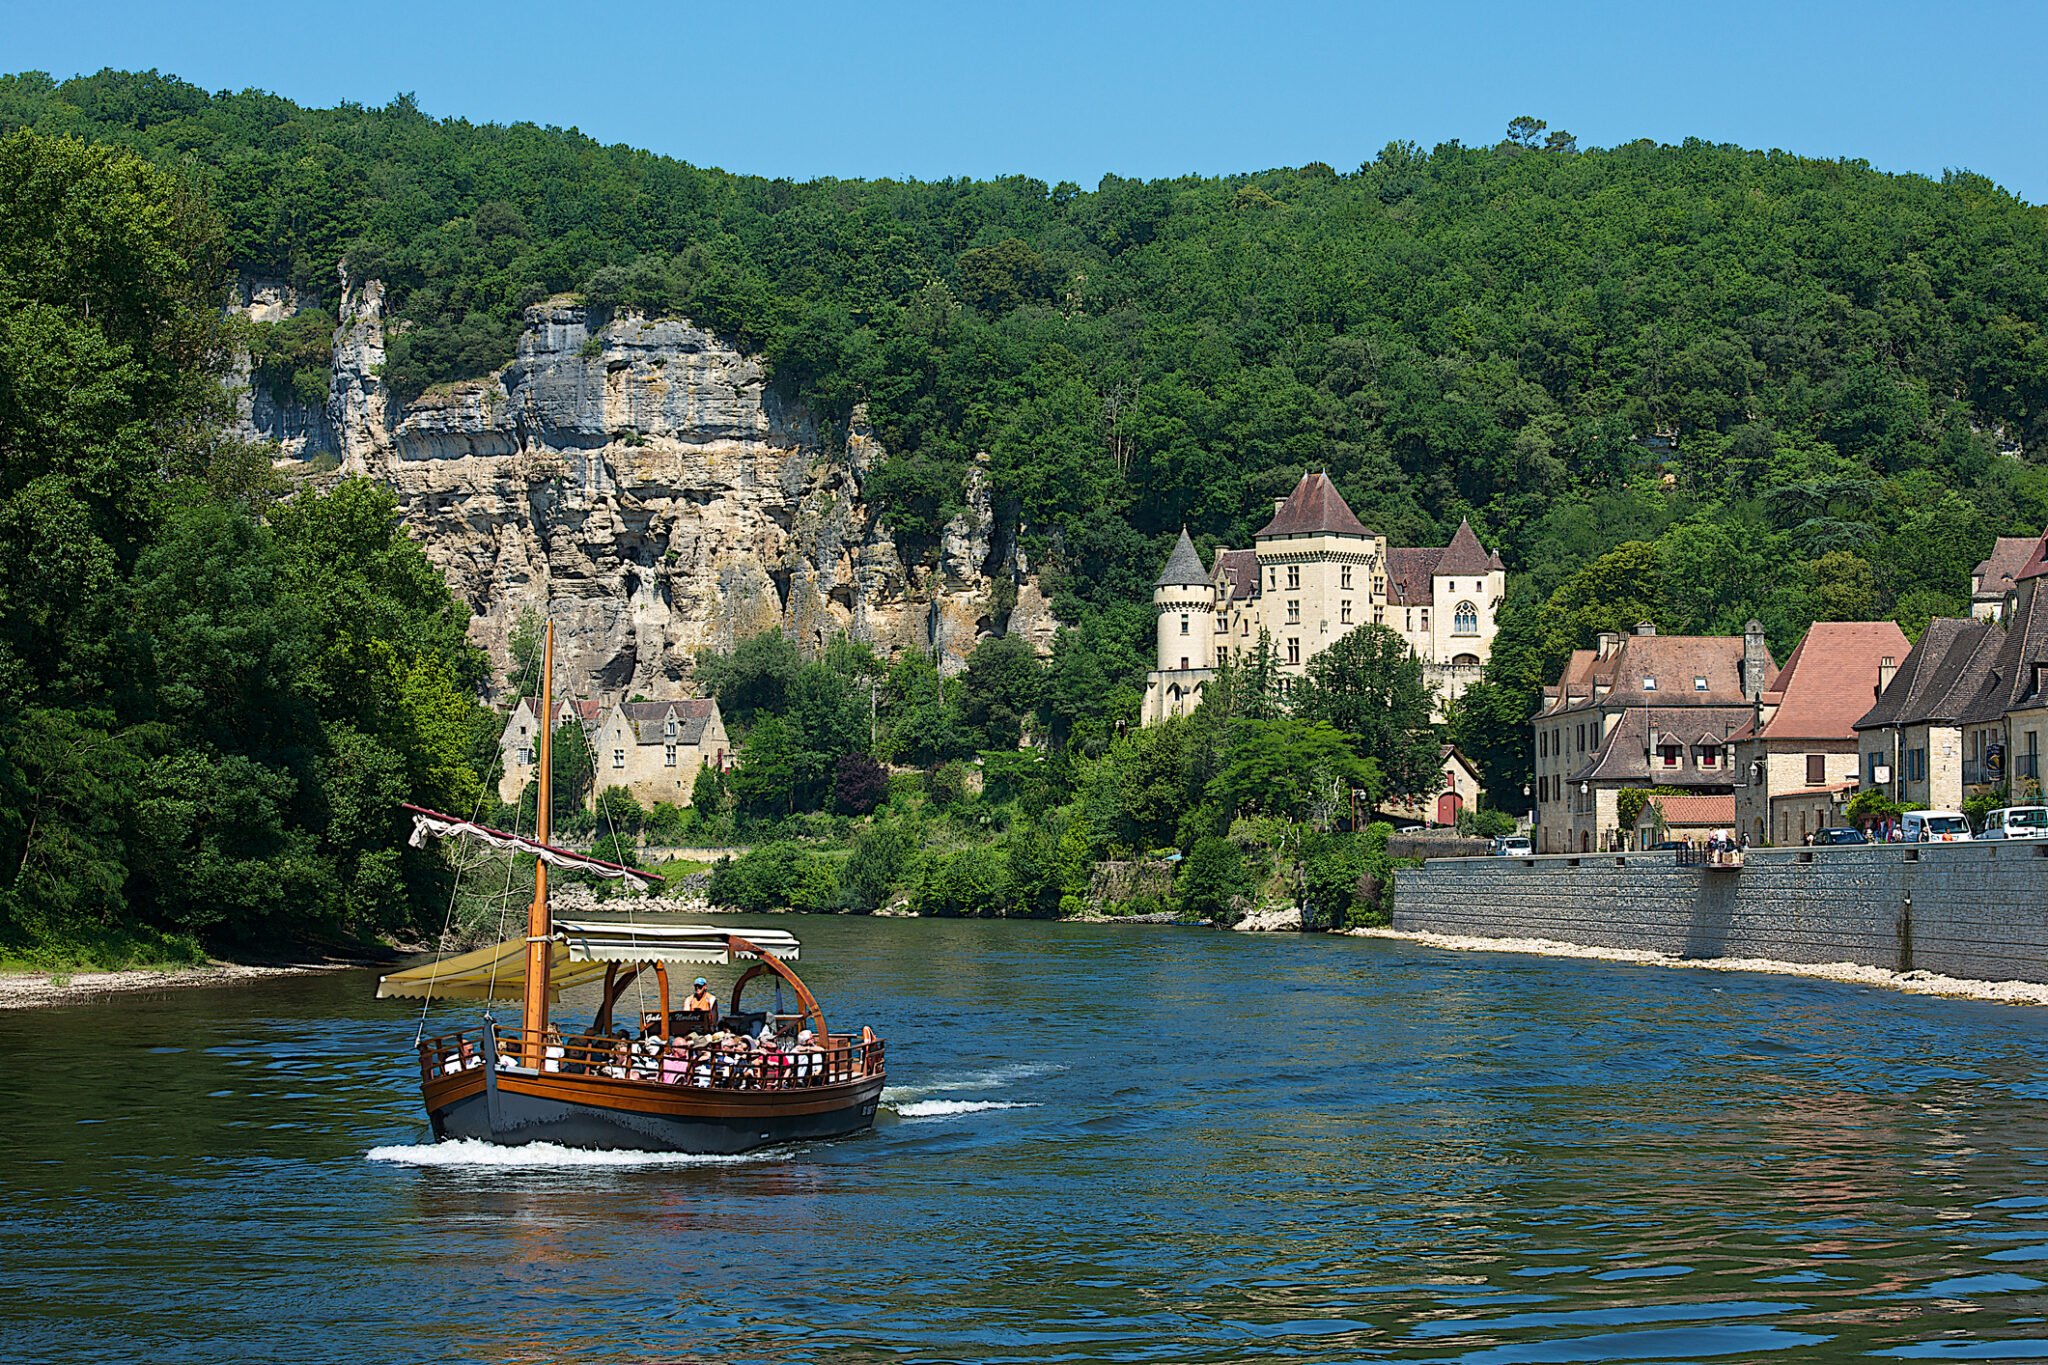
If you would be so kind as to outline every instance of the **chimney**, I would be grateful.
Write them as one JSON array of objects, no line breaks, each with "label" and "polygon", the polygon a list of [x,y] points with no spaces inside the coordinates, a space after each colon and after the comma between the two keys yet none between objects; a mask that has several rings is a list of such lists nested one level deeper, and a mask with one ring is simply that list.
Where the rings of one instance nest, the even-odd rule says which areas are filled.
[{"label": "chimney", "polygon": [[1897,664],[1894,656],[1882,656],[1878,667],[1877,696],[1881,698],[1890,685],[1897,672]]},{"label": "chimney", "polygon": [[1596,658],[1603,660],[1612,657],[1619,649],[1622,636],[1617,632],[1600,632],[1596,637]]},{"label": "chimney", "polygon": [[1634,635],[1648,637],[1657,635],[1656,629],[1653,623],[1645,621],[1637,623],[1634,629]]},{"label": "chimney", "polygon": [[1770,663],[1763,628],[1758,620],[1752,619],[1746,624],[1743,637],[1742,686],[1745,697],[1753,701],[1758,698],[1765,689]]}]

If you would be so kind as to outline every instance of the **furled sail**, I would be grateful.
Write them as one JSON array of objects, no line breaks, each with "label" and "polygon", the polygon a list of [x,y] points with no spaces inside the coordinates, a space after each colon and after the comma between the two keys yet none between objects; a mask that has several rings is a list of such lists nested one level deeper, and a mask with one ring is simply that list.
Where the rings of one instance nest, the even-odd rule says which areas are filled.
[{"label": "furled sail", "polygon": [[405,803],[402,807],[412,814],[415,826],[408,842],[414,847],[423,847],[429,837],[446,837],[468,834],[489,846],[529,854],[554,867],[585,872],[606,879],[621,879],[638,890],[647,890],[650,883],[665,880],[657,874],[630,868],[540,842],[536,840]]}]

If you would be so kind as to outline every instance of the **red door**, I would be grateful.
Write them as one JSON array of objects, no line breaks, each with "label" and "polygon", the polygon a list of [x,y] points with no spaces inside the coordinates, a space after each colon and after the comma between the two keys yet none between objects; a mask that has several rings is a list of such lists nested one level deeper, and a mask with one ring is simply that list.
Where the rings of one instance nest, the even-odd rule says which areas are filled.
[{"label": "red door", "polygon": [[1444,793],[1438,798],[1436,821],[1438,825],[1455,825],[1462,803],[1460,797],[1455,793]]}]

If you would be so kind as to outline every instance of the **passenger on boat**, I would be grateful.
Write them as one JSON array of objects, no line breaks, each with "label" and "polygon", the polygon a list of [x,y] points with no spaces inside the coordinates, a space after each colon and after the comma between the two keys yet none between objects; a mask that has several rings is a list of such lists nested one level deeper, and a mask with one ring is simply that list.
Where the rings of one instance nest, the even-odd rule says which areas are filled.
[{"label": "passenger on boat", "polygon": [[684,1079],[688,1070],[688,1048],[683,1038],[679,1036],[671,1039],[661,1058],[660,1069],[660,1079],[663,1083],[676,1084]]},{"label": "passenger on boat", "polygon": [[770,1032],[765,1029],[756,1039],[752,1070],[756,1088],[781,1088],[786,1084],[788,1059]]},{"label": "passenger on boat", "polygon": [[809,1085],[822,1078],[824,1066],[823,1050],[817,1043],[813,1032],[807,1029],[801,1031],[797,1036],[794,1063],[794,1074],[798,1085]]},{"label": "passenger on boat", "polygon": [[444,1074],[456,1074],[464,1070],[473,1069],[481,1065],[481,1059],[476,1053],[473,1044],[466,1038],[461,1041],[459,1053],[450,1053],[444,1065]]},{"label": "passenger on boat", "polygon": [[631,1066],[630,1044],[623,1039],[614,1042],[610,1055],[610,1062],[601,1070],[604,1075],[615,1078],[625,1078],[630,1074]]},{"label": "passenger on boat", "polygon": [[558,1029],[550,1027],[544,1035],[544,1040],[542,1069],[551,1072],[559,1072],[563,1070],[563,1060],[566,1054],[562,1035]]}]

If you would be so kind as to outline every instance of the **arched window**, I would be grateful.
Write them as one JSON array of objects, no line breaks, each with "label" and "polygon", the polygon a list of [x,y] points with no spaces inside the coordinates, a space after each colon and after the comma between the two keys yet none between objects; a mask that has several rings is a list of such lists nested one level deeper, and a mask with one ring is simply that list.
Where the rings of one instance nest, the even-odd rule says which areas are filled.
[{"label": "arched window", "polygon": [[1476,655],[1469,653],[1460,653],[1453,658],[1452,662],[1454,666],[1467,667],[1477,667],[1480,662]]},{"label": "arched window", "polygon": [[1459,635],[1477,634],[1479,629],[1477,609],[1470,601],[1460,601],[1454,610],[1454,634]]}]

